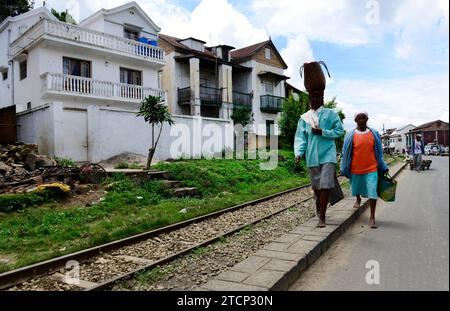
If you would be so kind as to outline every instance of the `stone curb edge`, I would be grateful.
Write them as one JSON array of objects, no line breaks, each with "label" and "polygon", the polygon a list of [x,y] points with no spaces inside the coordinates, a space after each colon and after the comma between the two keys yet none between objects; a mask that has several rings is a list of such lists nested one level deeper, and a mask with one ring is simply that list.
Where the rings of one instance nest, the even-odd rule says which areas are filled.
[{"label": "stone curb edge", "polygon": [[[340,221],[338,225],[334,226],[326,226],[333,229],[328,232],[322,232],[321,236],[313,236],[311,246],[306,248],[304,255],[299,259],[292,261],[279,260],[284,264],[289,263],[284,271],[275,271],[265,270],[258,276],[253,275],[246,269],[241,270],[232,268],[221,275],[228,274],[229,277],[234,278],[253,279],[253,283],[248,281],[243,283],[239,279],[229,280],[220,279],[220,275],[197,289],[197,291],[286,291],[299,277],[304,272],[340,237],[365,211],[369,207],[368,200],[358,209],[352,210],[350,215]],[[265,256],[264,251],[269,252],[269,258],[272,254],[267,249],[257,252],[253,259],[263,260]],[[391,175],[394,179],[406,167],[408,163],[404,163],[395,173]],[[280,259],[273,257],[272,261]],[[266,260],[261,266],[268,263]],[[334,212],[339,214],[339,209]]]},{"label": "stone curb edge", "polygon": [[[318,242],[315,248],[314,248],[300,260],[294,268],[287,272],[285,276],[271,287],[267,289],[270,291],[286,291],[298,278],[305,271],[329,248],[340,236],[344,234],[349,227],[362,215],[369,206],[369,200],[366,200],[361,208],[357,209],[330,234],[324,239]],[[392,178],[396,178],[407,165],[409,163],[405,163],[392,175]]]}]

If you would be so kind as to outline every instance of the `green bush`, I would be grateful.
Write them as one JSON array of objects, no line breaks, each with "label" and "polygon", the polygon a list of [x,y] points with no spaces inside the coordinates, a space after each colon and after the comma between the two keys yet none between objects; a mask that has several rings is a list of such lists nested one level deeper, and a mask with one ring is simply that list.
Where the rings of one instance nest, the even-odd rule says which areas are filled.
[{"label": "green bush", "polygon": [[114,167],[114,169],[127,169],[129,168],[129,164],[126,162],[121,162],[117,164]]},{"label": "green bush", "polygon": [[55,161],[57,162],[57,165],[64,167],[76,167],[76,164],[72,159],[68,158],[59,157],[55,157]]},{"label": "green bush", "polygon": [[65,195],[61,190],[57,189],[48,189],[38,192],[27,193],[13,194],[8,194],[0,195],[0,211],[6,213],[46,203],[51,201],[58,197]]}]

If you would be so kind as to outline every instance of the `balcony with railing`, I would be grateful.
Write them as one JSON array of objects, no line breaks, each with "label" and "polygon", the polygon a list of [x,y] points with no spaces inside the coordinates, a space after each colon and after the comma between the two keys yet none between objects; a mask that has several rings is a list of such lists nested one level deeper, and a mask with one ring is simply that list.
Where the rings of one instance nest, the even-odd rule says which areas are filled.
[{"label": "balcony with railing", "polygon": [[[202,106],[209,106],[220,107],[223,101],[222,96],[223,90],[218,88],[209,87],[201,86],[200,89],[200,100]],[[183,88],[178,88],[178,105],[189,105],[192,97],[192,92],[190,87]]]},{"label": "balcony with railing", "polygon": [[108,81],[102,81],[83,77],[54,73],[47,73],[42,76],[42,93],[44,98],[48,97],[52,95],[79,97],[84,97],[93,99],[119,101],[139,103],[149,95],[158,97],[164,102],[166,98],[166,93],[162,90],[146,87]]},{"label": "balcony with railing", "polygon": [[252,108],[252,94],[250,93],[246,93],[237,91],[233,91],[233,108],[243,108],[251,110]]},{"label": "balcony with railing", "polygon": [[285,98],[277,96],[269,95],[262,95],[260,98],[261,103],[260,110],[263,112],[273,113],[277,113],[282,111],[283,102]]},{"label": "balcony with railing", "polygon": [[192,95],[191,89],[190,87],[186,87],[184,88],[178,88],[178,104],[181,105],[190,105],[190,103]]},{"label": "balcony with railing", "polygon": [[44,39],[53,39],[59,42],[64,39],[63,43],[82,45],[88,48],[101,50],[108,53],[113,53],[154,62],[164,64],[164,51],[160,48],[148,44],[101,32],[62,22],[46,19],[42,19],[28,29],[25,33],[14,41],[11,45],[11,55],[14,57]]}]

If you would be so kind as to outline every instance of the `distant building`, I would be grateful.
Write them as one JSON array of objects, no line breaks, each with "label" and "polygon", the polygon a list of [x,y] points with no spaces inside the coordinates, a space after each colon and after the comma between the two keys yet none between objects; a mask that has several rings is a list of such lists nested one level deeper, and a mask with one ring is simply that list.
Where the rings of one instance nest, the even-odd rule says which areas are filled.
[{"label": "distant building", "polygon": [[425,145],[428,144],[437,144],[447,146],[449,146],[449,123],[440,120],[436,120],[428,123],[423,124],[413,129],[408,132],[409,140],[410,144],[408,145],[408,149],[411,145],[412,140],[413,141],[416,134],[421,134]]},{"label": "distant building", "polygon": [[285,94],[286,98],[290,98],[288,97],[293,96],[294,98],[297,96],[301,96],[301,94],[306,94],[306,92],[299,89],[290,84],[291,83],[285,82]]},{"label": "distant building", "polygon": [[385,130],[381,137],[382,138],[382,142],[383,152],[388,154],[393,152],[393,138],[390,137],[392,133],[397,129],[395,128],[391,129],[387,129],[386,132]]},{"label": "distant building", "polygon": [[414,129],[416,128],[413,124],[408,124],[408,125],[398,128],[393,131],[390,136],[390,140],[389,147],[391,151],[391,152],[398,153],[405,153],[407,150],[408,146],[410,146],[412,142],[413,141],[410,141],[411,138],[407,135],[409,131]]}]

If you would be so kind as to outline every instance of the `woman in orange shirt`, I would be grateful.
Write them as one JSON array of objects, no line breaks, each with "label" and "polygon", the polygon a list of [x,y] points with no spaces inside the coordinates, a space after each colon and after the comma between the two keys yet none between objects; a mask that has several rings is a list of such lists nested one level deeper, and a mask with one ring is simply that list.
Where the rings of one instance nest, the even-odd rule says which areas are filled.
[{"label": "woman in orange shirt", "polygon": [[341,171],[344,171],[343,175],[349,177],[351,186],[352,195],[356,197],[355,208],[359,208],[361,203],[361,196],[368,197],[371,210],[369,227],[373,228],[377,228],[375,217],[376,204],[378,196],[377,192],[378,174],[383,173],[387,171],[387,167],[384,161],[381,149],[381,141],[379,133],[375,130],[367,127],[368,115],[367,111],[355,114],[355,121],[357,124],[357,128],[347,135],[344,147],[343,161],[341,165]]}]

